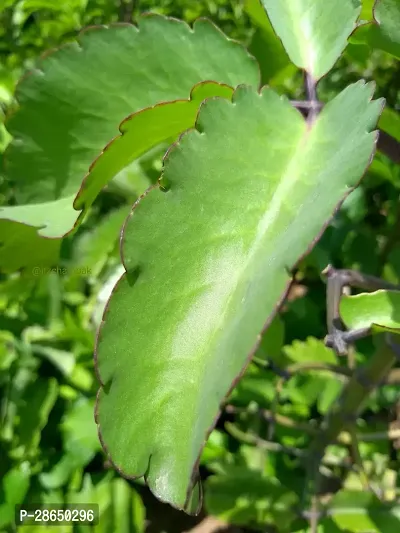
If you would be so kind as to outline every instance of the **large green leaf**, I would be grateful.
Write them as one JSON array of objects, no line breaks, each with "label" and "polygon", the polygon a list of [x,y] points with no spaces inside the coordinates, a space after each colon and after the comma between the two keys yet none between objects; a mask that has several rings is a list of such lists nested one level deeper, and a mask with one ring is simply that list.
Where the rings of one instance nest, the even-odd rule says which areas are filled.
[{"label": "large green leaf", "polygon": [[[158,16],[147,16],[140,19],[137,28],[132,25],[120,25],[98,28],[82,33],[77,42],[68,44],[39,61],[35,70],[22,79],[16,90],[17,110],[7,121],[7,128],[14,138],[6,152],[6,174],[15,184],[15,193],[19,206],[0,213],[0,218],[10,219],[39,228],[41,235],[51,237],[62,236],[73,228],[79,213],[73,209],[72,202],[90,165],[110,140],[118,134],[118,124],[130,114],[158,103],[188,97],[193,86],[204,80],[212,80],[234,87],[241,83],[259,85],[258,66],[241,45],[228,39],[209,21],[199,19],[192,29],[183,22]],[[160,141],[159,137],[151,139],[146,131],[147,145],[140,148],[145,149]],[[216,95],[220,95],[221,88],[215,84]],[[171,135],[177,135],[172,128]]]},{"label": "large green leaf", "polygon": [[188,508],[192,474],[206,438],[216,418],[220,404],[245,366],[264,326],[272,317],[288,286],[290,269],[314,242],[341,199],[356,185],[369,162],[376,142],[376,133],[369,133],[374,127],[382,107],[382,101],[370,102],[374,86],[360,82],[349,87],[326,106],[313,126],[309,125],[287,99],[266,88],[260,94],[248,87],[237,88],[232,103],[222,99],[209,100],[202,106],[195,129],[183,136],[166,158],[161,188],[154,188],[137,203],[123,233],[122,255],[127,274],[120,279],[108,304],[96,347],[96,365],[102,387],[99,392],[96,417],[104,447],[119,470],[128,477],[146,475],[147,482],[156,496],[180,508]]},{"label": "large green leaf", "polygon": [[361,0],[343,0],[339,2],[335,0],[294,0],[278,2],[274,0],[261,0],[266,10],[270,20],[277,34],[280,38],[290,58],[295,65],[307,71],[316,81],[330,70],[346,46],[348,37],[355,28],[357,19],[361,11]]}]

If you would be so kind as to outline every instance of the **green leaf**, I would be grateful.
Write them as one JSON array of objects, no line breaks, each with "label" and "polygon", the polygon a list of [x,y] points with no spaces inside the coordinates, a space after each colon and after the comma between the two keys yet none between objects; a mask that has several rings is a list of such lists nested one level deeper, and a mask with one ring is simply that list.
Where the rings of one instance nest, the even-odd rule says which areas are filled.
[{"label": "green leaf", "polygon": [[74,469],[85,466],[91,461],[100,448],[96,428],[93,417],[94,407],[93,401],[82,398],[66,413],[61,426],[63,441],[64,454],[51,471],[47,472],[43,472],[40,476],[40,481],[44,487],[52,489],[60,487],[66,483]]},{"label": "green leaf", "polygon": [[[120,25],[92,29],[81,34],[77,42],[67,44],[39,61],[35,69],[21,81],[16,90],[17,109],[7,122],[7,128],[14,138],[7,150],[7,175],[15,184],[15,194],[19,204],[29,204],[8,209],[6,217],[39,228],[41,235],[51,237],[64,235],[72,229],[79,213],[73,209],[72,203],[91,164],[110,140],[118,133],[117,126],[126,116],[158,103],[188,97],[193,86],[204,80],[211,80],[234,87],[243,82],[258,86],[259,78],[256,63],[239,44],[227,39],[210,21],[198,20],[192,29],[183,22],[158,16],[145,16],[140,18],[137,29],[134,25]],[[147,131],[146,135],[148,143],[151,131]],[[160,137],[154,137],[153,144],[157,143]]]},{"label": "green leaf", "polygon": [[295,516],[295,506],[298,500],[297,495],[283,486],[275,479],[264,476],[259,472],[238,467],[231,467],[226,475],[211,476],[206,482],[205,503],[207,512],[229,523],[236,525],[258,526],[273,525],[286,531]]},{"label": "green leaf", "polygon": [[396,52],[395,54],[398,58],[400,54],[400,0],[376,0],[374,8],[374,17],[380,27],[381,35],[387,42],[392,44],[393,48]]},{"label": "green leaf", "polygon": [[250,365],[242,378],[232,392],[229,401],[237,405],[247,406],[252,401],[256,402],[260,405],[267,405],[272,402],[276,392],[273,382],[267,379],[264,370],[254,365]]},{"label": "green leaf", "polygon": [[353,296],[345,296],[341,299],[340,308],[340,314],[343,321],[349,329],[355,329],[369,327],[374,325],[373,330],[378,333],[384,329],[396,330],[400,329],[400,291],[379,290],[371,293],[363,293]]},{"label": "green leaf", "polygon": [[28,462],[23,462],[18,466],[9,471],[3,478],[3,488],[5,497],[5,501],[11,505],[14,505],[22,503],[29,488],[30,476],[31,476],[29,464]]},{"label": "green leaf", "polygon": [[130,533],[131,530],[130,525],[130,495],[131,489],[127,482],[123,478],[113,479],[111,488],[114,507],[114,520],[115,530],[122,533]]},{"label": "green leaf", "polygon": [[[291,379],[285,388],[285,394],[296,404],[303,404],[310,407],[316,402],[320,412],[325,413],[329,408],[341,389],[342,386],[333,373],[328,371],[315,370],[309,369],[310,370],[300,372]],[[301,364],[305,365],[314,363],[319,364],[333,365],[337,363],[337,359],[333,351],[325,346],[324,342],[313,337],[309,337],[304,341],[295,341],[290,345],[284,347],[284,354],[290,359],[291,365]]]},{"label": "green leaf", "polygon": [[318,80],[331,69],[347,45],[347,39],[356,26],[356,22],[361,10],[361,0],[343,0],[337,2],[322,0],[293,0],[289,2],[277,2],[273,0],[261,0],[272,24],[277,34],[280,38],[291,60],[296,66],[305,70],[311,75],[314,80]]},{"label": "green leaf", "polygon": [[400,142],[400,114],[386,106],[385,107],[378,123],[379,128],[387,133]]},{"label": "green leaf", "polygon": [[74,267],[73,272],[78,273],[86,269],[90,269],[92,277],[97,277],[106,263],[109,255],[114,249],[116,244],[119,239],[121,228],[131,209],[131,206],[125,206],[111,212],[99,222],[93,230],[84,233],[76,239],[73,254],[73,258],[72,263]]},{"label": "green leaf", "polygon": [[33,348],[35,354],[40,356],[44,358],[50,362],[63,376],[67,377],[71,376],[75,368],[76,362],[74,354],[70,352],[57,349],[50,346],[45,346],[36,344],[32,344]]},{"label": "green leaf", "polygon": [[260,93],[249,87],[237,88],[232,103],[222,99],[209,100],[202,105],[195,129],[187,133],[168,153],[161,182],[162,188],[155,187],[137,203],[123,233],[122,256],[127,273],[119,280],[107,307],[96,350],[97,370],[102,386],[98,396],[97,417],[103,443],[116,466],[127,476],[146,476],[147,483],[156,496],[180,508],[190,508],[187,498],[191,488],[192,472],[221,403],[237,377],[244,369],[259,339],[259,333],[273,316],[291,278],[288,271],[313,244],[337,205],[358,182],[370,160],[376,140],[376,133],[368,133],[376,124],[382,105],[381,101],[370,102],[373,86],[360,82],[350,86],[325,107],[312,127],[286,99],[267,87]]},{"label": "green leaf", "polygon": [[350,531],[339,528],[333,521],[329,519],[323,521],[323,524],[320,523],[316,531],[313,531],[309,525],[305,526],[300,529],[297,528],[291,532],[294,533],[348,533]]},{"label": "green leaf", "polygon": [[[115,530],[113,522],[112,473],[108,472],[99,479],[92,479],[90,474],[85,474],[80,492],[69,492],[67,499],[68,503],[77,503],[86,504],[89,502],[99,505],[99,524],[92,529],[97,533],[107,533]],[[87,530],[87,526],[78,527],[79,533],[85,533]],[[134,533],[137,531],[133,530]]]},{"label": "green leaf", "polygon": [[334,522],[341,528],[345,528],[352,532],[364,533],[365,531],[372,532],[395,531],[399,530],[400,524],[400,505],[396,504],[383,504],[374,494],[363,491],[340,491],[329,504],[329,514]]},{"label": "green leaf", "polygon": [[281,354],[284,343],[284,336],[285,334],[284,323],[280,316],[276,315],[266,331],[261,340],[257,351],[255,355],[260,359],[266,360],[269,359],[278,362]]},{"label": "green leaf", "polygon": [[374,7],[374,20],[370,23],[361,25],[351,37],[351,42],[357,43],[366,43],[372,48],[380,49],[400,59],[400,0],[377,0]]},{"label": "green leaf", "polygon": [[63,421],[61,429],[63,435],[64,447],[66,452],[72,454],[80,465],[85,465],[93,458],[95,454],[100,448],[98,441],[96,427],[93,416],[94,408],[93,401],[82,398],[82,400],[76,403],[72,409],[67,413]]},{"label": "green leaf", "polygon": [[112,485],[111,489],[112,493],[114,517],[113,526],[118,533],[144,533],[145,527],[145,511],[144,506],[139,496],[133,488],[122,478],[112,479]]},{"label": "green leaf", "polygon": [[76,209],[83,209],[91,204],[103,187],[124,168],[155,145],[172,138],[176,138],[182,132],[194,126],[199,106],[203,100],[210,97],[219,96],[231,99],[234,90],[230,87],[213,82],[205,82],[197,85],[192,89],[189,99],[159,104],[136,113],[124,120],[120,126],[121,135],[108,145],[97,160],[92,165],[89,172],[84,181],[74,204]]},{"label": "green leaf", "polygon": [[371,20],[373,17],[373,12],[374,0],[362,0],[362,8],[360,16],[361,21],[362,20]]},{"label": "green leaf", "polygon": [[131,529],[131,533],[144,533],[146,528],[146,509],[144,504],[138,492],[132,489],[131,488],[132,494],[132,519],[133,529]]},{"label": "green leaf", "polygon": [[249,45],[249,52],[256,58],[259,63],[261,74],[262,85],[267,84],[272,87],[275,87],[291,76],[295,72],[296,68],[290,61],[280,42],[273,33],[267,33],[258,28],[255,32]]},{"label": "green leaf", "polygon": [[0,7],[0,13],[1,13],[7,9],[13,6],[15,2],[15,0],[3,0],[2,4]]},{"label": "green leaf", "polygon": [[300,363],[317,362],[331,364],[336,364],[337,359],[333,351],[325,346],[324,342],[313,337],[308,337],[305,342],[296,340],[290,345],[284,347],[284,352],[292,363]]},{"label": "green leaf", "polygon": [[253,24],[257,26],[265,32],[268,33],[273,33],[273,29],[269,19],[266,15],[265,11],[262,6],[260,0],[245,0],[245,11],[249,16]]},{"label": "green leaf", "polygon": [[31,473],[29,463],[26,461],[9,471],[3,476],[2,483],[2,487],[4,495],[4,502],[0,506],[0,527],[13,523],[15,518],[15,505],[22,504],[29,489]]},{"label": "green leaf", "polygon": [[249,46],[249,50],[256,58],[260,66],[262,83],[273,86],[279,82],[283,77],[287,77],[294,69],[286,52],[281,42],[277,37],[269,20],[259,0],[246,0],[245,6],[245,10],[250,17],[256,29]]},{"label": "green leaf", "polygon": [[[46,267],[56,264],[59,256],[61,241],[57,239],[41,238],[37,230],[46,223],[46,207],[42,204],[40,212],[36,211],[35,206],[21,206],[0,208],[0,271],[7,272],[15,272],[21,269],[32,272],[35,267]],[[14,221],[24,222],[29,222],[33,227],[20,223]],[[27,253],[26,243],[29,243],[29,253]]]},{"label": "green leaf", "polygon": [[19,410],[19,423],[16,431],[18,438],[17,448],[12,451],[14,458],[16,453],[21,457],[27,458],[36,452],[40,442],[41,432],[47,423],[50,412],[56,402],[58,391],[58,384],[56,379],[52,378],[45,380],[40,378],[29,384],[24,393],[22,405]]}]

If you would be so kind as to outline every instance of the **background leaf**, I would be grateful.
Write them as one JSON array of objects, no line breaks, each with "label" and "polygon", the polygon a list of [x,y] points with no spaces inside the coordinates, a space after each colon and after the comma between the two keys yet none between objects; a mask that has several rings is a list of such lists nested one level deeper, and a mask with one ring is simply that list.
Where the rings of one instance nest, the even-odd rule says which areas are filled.
[{"label": "background leaf", "polygon": [[256,58],[260,66],[262,84],[276,85],[281,79],[286,77],[295,70],[281,42],[276,35],[272,26],[261,4],[260,0],[246,0],[245,5],[245,10],[250,17],[252,22],[256,26],[256,30],[249,45],[249,50]]},{"label": "background leaf", "polygon": [[355,28],[357,19],[361,10],[361,2],[357,0],[343,0],[339,2],[327,2],[323,0],[297,0],[290,2],[276,2],[272,0],[261,0],[267,12],[269,18],[277,34],[280,38],[292,62],[300,68],[305,69],[316,81],[330,70],[346,46],[348,37]]},{"label": "background leaf", "polygon": [[61,236],[71,230],[79,214],[72,208],[72,202],[90,165],[104,147],[117,133],[117,125],[129,114],[157,103],[187,97],[195,84],[204,80],[213,80],[233,86],[243,83],[259,85],[256,63],[239,44],[229,40],[208,21],[202,20],[195,23],[193,30],[182,22],[155,16],[140,18],[138,28],[129,25],[95,29],[81,34],[77,43],[71,43],[42,59],[33,71],[21,81],[16,92],[18,107],[7,123],[7,128],[14,138],[7,150],[7,177],[14,182],[17,202],[28,206],[9,207],[0,216],[42,228],[39,234],[50,237]]},{"label": "background leaf", "polygon": [[400,526],[400,508],[397,504],[391,505],[385,505],[375,496],[366,492],[347,491],[336,495],[330,505],[330,514],[334,522],[340,527],[345,528],[352,532],[356,532],[360,533],[366,531],[379,532],[395,530]]},{"label": "background leaf", "polygon": [[260,526],[272,525],[285,530],[287,526],[293,519],[294,515],[293,510],[297,502],[297,495],[289,492],[275,479],[269,478],[256,471],[238,467],[234,468],[231,467],[225,475],[213,476],[208,479],[206,485],[206,507],[209,513],[235,525]]},{"label": "background leaf", "polygon": [[380,49],[392,55],[398,59],[400,58],[400,4],[399,0],[376,0],[373,11],[374,17],[371,23],[360,26],[351,38],[351,41],[355,43],[363,43],[367,44],[372,48]]},{"label": "background leaf", "polygon": [[374,324],[382,327],[386,329],[400,329],[400,291],[394,291],[381,290],[370,293],[363,293],[353,296],[347,296],[342,298],[340,306],[340,313],[344,322],[349,329],[369,327]]},{"label": "background leaf", "polygon": [[90,205],[104,186],[124,168],[134,160],[154,146],[171,138],[175,140],[179,134],[194,126],[199,107],[202,101],[210,97],[224,97],[230,99],[234,90],[230,87],[212,82],[205,82],[197,85],[191,91],[190,99],[164,103],[143,110],[125,119],[120,127],[121,135],[115,139],[102,153],[94,163],[85,179],[74,203],[75,209],[80,209]]}]

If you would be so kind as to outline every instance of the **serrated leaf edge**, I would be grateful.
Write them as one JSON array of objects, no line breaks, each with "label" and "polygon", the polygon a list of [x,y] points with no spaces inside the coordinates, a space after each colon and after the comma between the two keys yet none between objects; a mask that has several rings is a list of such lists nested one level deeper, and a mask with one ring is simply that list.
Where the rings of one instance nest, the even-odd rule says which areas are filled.
[{"label": "serrated leaf edge", "polygon": [[[259,346],[262,337],[272,321],[281,308],[287,296],[294,281],[294,272],[303,259],[307,256],[321,237],[330,222],[339,210],[346,199],[359,185],[366,173],[375,155],[379,134],[379,130],[374,130],[375,137],[371,154],[363,173],[357,183],[348,189],[341,200],[323,225],[320,231],[293,266],[286,266],[286,270],[291,277],[277,302],[273,311],[268,317],[256,339],[253,347],[249,353],[242,369],[232,382],[231,386],[221,403],[220,408],[206,434],[197,459],[193,466],[191,480],[188,486],[185,503],[182,507],[161,498],[147,482],[151,461],[152,454],[150,454],[147,468],[144,473],[133,476],[125,474],[123,469],[114,462],[102,435],[98,414],[100,400],[100,396],[105,387],[100,375],[98,364],[98,349],[103,325],[106,321],[106,317],[111,300],[120,283],[129,273],[126,267],[123,254],[124,236],[128,223],[138,205],[152,190],[161,188],[165,165],[170,153],[177,147],[184,136],[195,130],[201,133],[201,128],[198,128],[199,116],[205,103],[210,100],[221,99],[221,97],[212,97],[204,100],[199,107],[194,127],[187,130],[180,135],[177,141],[170,146],[163,158],[163,167],[157,183],[149,187],[137,200],[133,205],[131,211],[128,215],[121,230],[120,239],[120,250],[121,260],[125,270],[116,283],[105,306],[100,324],[96,336],[94,354],[94,367],[97,379],[100,385],[96,397],[94,417],[101,445],[109,461],[120,475],[129,480],[133,480],[143,477],[149,489],[156,498],[163,503],[167,503],[177,510],[188,512],[187,507],[194,485],[193,480],[199,477],[198,470],[203,449],[221,414],[223,405],[246,371]],[[235,106],[235,96],[240,89],[249,86],[245,85],[239,85],[233,94],[230,104]],[[261,96],[262,90],[270,88],[266,85],[256,91]],[[202,498],[197,511],[193,514],[197,515],[200,511],[202,506]],[[368,105],[373,99],[373,90],[368,100]],[[354,84],[366,84],[364,80],[360,80]],[[202,496],[201,479],[199,485],[200,496]],[[382,101],[381,112],[384,106],[384,101]],[[372,82],[368,83],[372,85],[376,85]]]}]

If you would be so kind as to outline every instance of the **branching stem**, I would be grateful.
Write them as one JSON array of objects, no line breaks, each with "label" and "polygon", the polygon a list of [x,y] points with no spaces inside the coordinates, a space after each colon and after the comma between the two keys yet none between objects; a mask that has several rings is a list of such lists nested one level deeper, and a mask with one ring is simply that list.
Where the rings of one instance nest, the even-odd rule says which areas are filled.
[{"label": "branching stem", "polygon": [[305,88],[307,100],[309,104],[309,112],[307,118],[307,122],[311,125],[315,120],[320,110],[321,106],[318,100],[316,86],[316,82],[310,74],[306,72],[305,75]]}]

